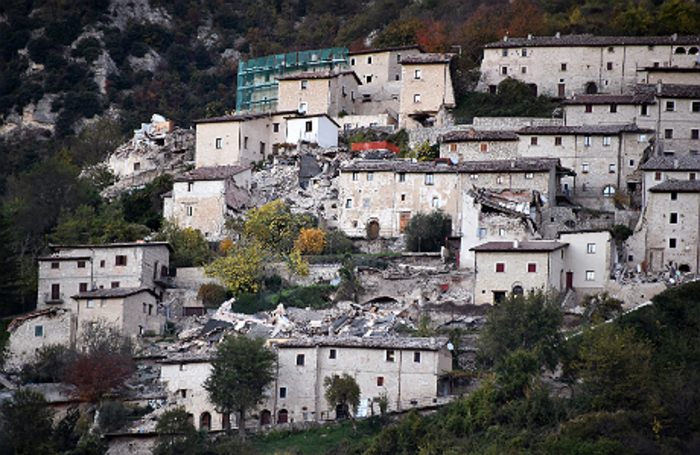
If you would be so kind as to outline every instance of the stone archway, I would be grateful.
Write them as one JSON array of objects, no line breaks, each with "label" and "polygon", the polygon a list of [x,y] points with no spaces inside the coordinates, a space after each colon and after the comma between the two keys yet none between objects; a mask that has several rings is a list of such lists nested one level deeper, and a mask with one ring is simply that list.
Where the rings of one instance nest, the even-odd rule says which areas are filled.
[{"label": "stone archway", "polygon": [[597,84],[593,82],[590,82],[586,84],[585,89],[585,93],[588,94],[596,94],[598,93],[598,89]]}]

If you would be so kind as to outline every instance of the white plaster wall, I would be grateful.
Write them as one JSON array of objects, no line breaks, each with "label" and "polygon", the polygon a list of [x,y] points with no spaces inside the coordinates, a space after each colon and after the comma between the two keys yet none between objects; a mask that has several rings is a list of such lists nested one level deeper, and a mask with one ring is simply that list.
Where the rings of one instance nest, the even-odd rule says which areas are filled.
[{"label": "white plaster wall", "polygon": [[[33,360],[36,352],[40,347],[55,344],[61,344],[68,345],[71,339],[71,313],[66,311],[51,315],[42,315],[24,322],[11,332],[8,344],[8,350],[9,354],[6,365],[6,368],[16,367],[22,364]],[[36,336],[36,326],[42,326],[42,336]]]},{"label": "white plaster wall", "polygon": [[[576,290],[586,294],[592,294],[601,291],[609,279],[612,262],[613,247],[611,234],[607,231],[600,231],[596,232],[582,232],[560,233],[559,241],[569,244],[566,254],[565,272],[573,271],[573,285]],[[586,280],[586,271],[594,271],[595,280]],[[594,252],[588,252],[588,244],[594,245]]]}]

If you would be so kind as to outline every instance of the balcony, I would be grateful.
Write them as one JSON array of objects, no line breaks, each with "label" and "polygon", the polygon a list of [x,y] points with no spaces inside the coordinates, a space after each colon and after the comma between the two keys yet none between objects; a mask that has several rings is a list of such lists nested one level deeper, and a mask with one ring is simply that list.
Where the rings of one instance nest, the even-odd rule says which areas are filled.
[{"label": "balcony", "polygon": [[45,294],[44,292],[44,299],[43,299],[46,304],[60,304],[64,303],[65,299],[65,297],[64,293],[60,293],[56,294],[50,292],[46,292]]}]

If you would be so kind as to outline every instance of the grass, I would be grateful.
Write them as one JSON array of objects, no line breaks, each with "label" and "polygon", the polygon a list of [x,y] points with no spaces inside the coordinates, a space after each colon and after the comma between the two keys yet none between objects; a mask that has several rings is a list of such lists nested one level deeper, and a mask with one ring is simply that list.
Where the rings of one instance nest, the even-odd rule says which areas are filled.
[{"label": "grass", "polygon": [[285,454],[324,455],[330,453],[346,453],[349,446],[355,447],[374,438],[385,427],[385,421],[378,417],[357,421],[357,430],[352,429],[352,424],[348,421],[303,431],[273,431],[266,436],[258,435],[251,441],[255,453],[264,455]]}]

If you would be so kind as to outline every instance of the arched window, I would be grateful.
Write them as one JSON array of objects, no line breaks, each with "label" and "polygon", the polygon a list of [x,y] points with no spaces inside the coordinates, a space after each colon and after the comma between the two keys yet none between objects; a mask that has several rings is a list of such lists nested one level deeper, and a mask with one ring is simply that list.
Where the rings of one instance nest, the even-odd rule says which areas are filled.
[{"label": "arched window", "polygon": [[376,239],[379,235],[380,226],[377,220],[371,220],[367,225],[367,238],[371,240],[372,240]]},{"label": "arched window", "polygon": [[611,185],[608,185],[604,187],[603,191],[603,195],[606,197],[613,197],[616,191],[615,187]]},{"label": "arched window", "polygon": [[286,409],[282,409],[278,412],[278,416],[277,423],[280,424],[287,423],[288,421],[288,412]]},{"label": "arched window", "polygon": [[205,412],[200,415],[200,424],[199,426],[200,430],[207,430],[207,431],[211,429],[211,415],[209,412]]},{"label": "arched window", "polygon": [[524,290],[522,286],[521,285],[517,285],[513,287],[512,291],[513,295],[524,295]]},{"label": "arched window", "polygon": [[586,94],[597,94],[598,90],[597,88],[597,84],[593,82],[588,82],[590,83],[587,83],[585,88]]},{"label": "arched window", "polygon": [[675,49],[675,54],[686,54],[686,49],[683,47],[679,47]]},{"label": "arched window", "polygon": [[695,55],[699,53],[698,47],[692,47],[688,50],[688,54],[691,55]]}]

